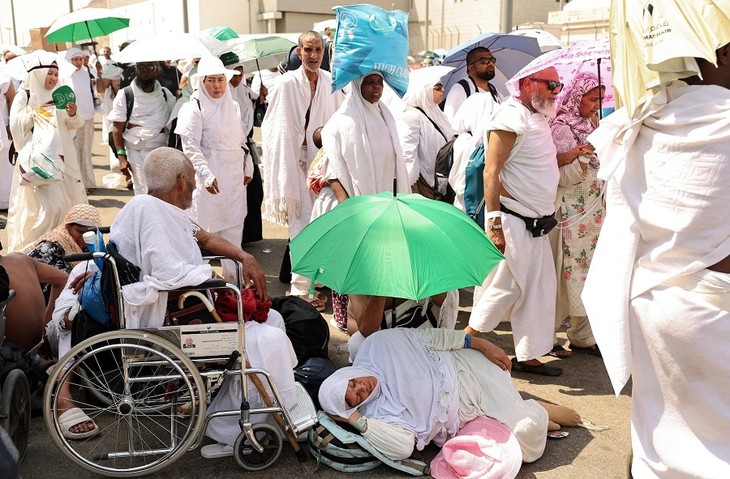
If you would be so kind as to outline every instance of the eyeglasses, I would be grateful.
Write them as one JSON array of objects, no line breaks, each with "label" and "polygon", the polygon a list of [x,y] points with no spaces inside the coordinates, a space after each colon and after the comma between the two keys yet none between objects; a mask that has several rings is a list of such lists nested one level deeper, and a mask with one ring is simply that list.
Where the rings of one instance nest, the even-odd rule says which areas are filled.
[{"label": "eyeglasses", "polygon": [[155,64],[138,64],[137,63],[136,68],[141,71],[151,71],[157,69],[157,65]]},{"label": "eyeglasses", "polygon": [[497,60],[495,57],[483,57],[481,58],[476,60],[471,63],[470,65],[472,65],[476,63],[480,63],[484,65],[492,64],[496,66]]},{"label": "eyeglasses", "polygon": [[564,85],[564,84],[558,81],[553,80],[549,80],[537,78],[528,78],[532,81],[544,83],[546,84],[548,89],[552,91],[556,90],[557,88],[558,92],[558,93],[563,89]]},{"label": "eyeglasses", "polygon": [[433,90],[440,91],[442,91],[444,88],[443,84],[439,83],[433,86]]}]

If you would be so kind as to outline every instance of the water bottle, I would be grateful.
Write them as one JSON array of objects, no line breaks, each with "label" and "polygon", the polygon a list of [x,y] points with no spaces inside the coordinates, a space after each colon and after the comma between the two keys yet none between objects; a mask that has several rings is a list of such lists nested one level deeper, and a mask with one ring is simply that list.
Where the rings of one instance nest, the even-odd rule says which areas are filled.
[{"label": "water bottle", "polygon": [[87,232],[83,234],[83,239],[86,244],[89,251],[89,252],[93,253],[95,251],[95,247],[97,239],[97,236],[95,231],[87,231]]}]

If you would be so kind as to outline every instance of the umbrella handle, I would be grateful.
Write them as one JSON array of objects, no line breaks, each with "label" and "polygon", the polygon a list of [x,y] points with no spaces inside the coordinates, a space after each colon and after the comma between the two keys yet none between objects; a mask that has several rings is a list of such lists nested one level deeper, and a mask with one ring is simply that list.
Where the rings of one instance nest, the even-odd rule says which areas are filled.
[{"label": "umbrella handle", "polygon": [[94,41],[91,35],[90,29],[89,26],[88,21],[84,21],[84,23],[87,29],[87,31],[89,35],[89,39],[90,39],[93,52],[98,62],[98,55],[96,50]]},{"label": "umbrella handle", "polygon": [[603,119],[602,105],[603,97],[601,94],[601,89],[602,85],[601,80],[601,74],[600,70],[601,62],[601,57],[597,58],[597,73],[598,81],[599,109],[599,119]]},{"label": "umbrella handle", "polygon": [[[260,68],[258,60],[258,58],[255,59],[257,67],[257,72],[259,75],[259,79],[262,80],[262,78],[260,74]],[[264,86],[263,81],[261,81],[261,86]]]}]

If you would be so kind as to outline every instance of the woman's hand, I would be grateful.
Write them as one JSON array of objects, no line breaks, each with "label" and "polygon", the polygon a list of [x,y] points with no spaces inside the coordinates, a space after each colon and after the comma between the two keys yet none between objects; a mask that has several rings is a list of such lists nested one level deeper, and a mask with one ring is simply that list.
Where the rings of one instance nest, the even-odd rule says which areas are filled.
[{"label": "woman's hand", "polygon": [[76,277],[69,285],[69,289],[72,289],[74,294],[78,294],[87,279],[91,278],[91,277],[95,273],[90,271]]},{"label": "woman's hand", "polygon": [[244,183],[243,181],[244,186],[246,186],[251,182],[252,178],[253,177],[247,176],[245,177],[244,178]]},{"label": "woman's hand", "polygon": [[214,179],[211,185],[206,187],[206,189],[209,193],[214,194],[218,194],[220,191],[218,186],[217,179]]},{"label": "woman's hand", "polygon": [[511,371],[511,367],[512,365],[509,357],[503,349],[486,339],[477,337],[472,337],[471,348],[480,351],[484,356],[503,370],[507,371]]},{"label": "woman's hand", "polygon": [[77,107],[75,103],[69,102],[66,107],[67,114],[68,112],[69,117],[73,117],[76,115],[77,111]]}]

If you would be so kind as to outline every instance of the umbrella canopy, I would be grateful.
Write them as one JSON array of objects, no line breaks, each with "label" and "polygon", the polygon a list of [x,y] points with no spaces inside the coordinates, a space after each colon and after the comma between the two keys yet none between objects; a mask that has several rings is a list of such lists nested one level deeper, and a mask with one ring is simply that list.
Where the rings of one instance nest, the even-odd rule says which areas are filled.
[{"label": "umbrella canopy", "polygon": [[374,195],[352,197],[312,222],[291,241],[292,270],[324,284],[341,293],[372,295],[414,299],[420,299],[454,289],[480,284],[503,257],[486,236],[485,232],[463,212],[448,204],[428,199],[416,194],[393,195],[390,191]]},{"label": "umbrella canopy", "polygon": [[671,0],[653,0],[649,3],[623,0],[611,1],[610,14],[610,38],[614,59],[614,80],[618,106],[627,106],[630,113],[653,94],[652,90],[667,82],[696,75],[700,72],[694,58],[702,58],[714,64],[716,60],[715,50],[730,41],[730,4],[727,0],[681,1]]},{"label": "umbrella canopy", "polygon": [[238,34],[234,30],[229,27],[225,26],[220,26],[216,27],[212,27],[204,30],[200,32],[200,35],[205,35],[214,38],[223,42],[232,39],[239,38]]},{"label": "umbrella canopy", "polygon": [[[611,53],[608,40],[578,40],[566,48],[552,51],[540,56],[528,64],[510,79],[506,85],[511,95],[519,95],[518,80],[550,67],[554,67],[557,71],[561,81],[566,85],[570,85],[576,75],[582,72],[594,72],[599,79],[601,84],[606,87],[601,107],[614,107],[613,80],[611,61]],[[570,90],[570,88],[565,88],[561,94]],[[561,100],[560,95],[557,100]]]},{"label": "umbrella canopy", "polygon": [[8,51],[13,53],[16,55],[22,55],[28,53],[25,49],[16,45],[12,44],[0,44],[0,53],[2,53]]},{"label": "umbrella canopy", "polygon": [[557,49],[564,48],[565,45],[561,42],[561,40],[551,33],[540,29],[520,29],[508,33],[512,35],[531,37],[536,39],[542,53],[545,53]]},{"label": "umbrella canopy", "polygon": [[330,19],[319,22],[313,24],[313,30],[319,32],[324,32],[325,28],[329,28],[333,29],[333,30],[337,28],[337,20],[333,18],[334,19]]},{"label": "umbrella canopy", "polygon": [[26,79],[29,71],[42,65],[49,65],[55,62],[59,70],[59,79],[63,80],[70,77],[76,71],[76,67],[60,55],[42,50],[36,50],[34,52],[18,56],[7,62],[3,70],[3,73],[15,79],[22,81]]},{"label": "umbrella canopy", "polygon": [[[196,35],[185,33],[162,33],[149,38],[137,40],[132,43],[119,53],[115,60],[124,63],[151,62],[155,61],[174,60],[189,58],[197,58],[213,54]],[[217,41],[209,37],[211,41]]]},{"label": "umbrella canopy", "polygon": [[476,47],[485,47],[489,49],[497,60],[495,67],[495,77],[491,82],[503,96],[507,94],[504,84],[507,80],[541,53],[537,40],[533,38],[513,35],[494,33],[485,33],[454,48],[448,53],[440,65],[456,67],[454,71],[447,77],[443,79],[447,95],[451,87],[461,79],[467,78],[466,69],[466,59],[467,53]]},{"label": "umbrella canopy", "polygon": [[130,19],[128,18],[119,16],[111,10],[102,8],[83,8],[57,18],[46,33],[46,37],[49,42],[76,42],[87,39],[106,35],[129,26]]},{"label": "umbrella canopy", "polygon": [[226,42],[232,51],[238,56],[246,71],[258,70],[272,68],[276,67],[289,53],[291,49],[297,43],[279,36],[270,36],[245,40],[241,39],[233,39]]}]

